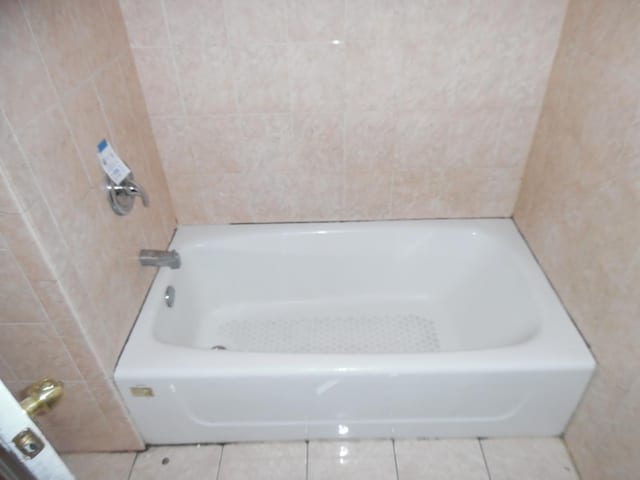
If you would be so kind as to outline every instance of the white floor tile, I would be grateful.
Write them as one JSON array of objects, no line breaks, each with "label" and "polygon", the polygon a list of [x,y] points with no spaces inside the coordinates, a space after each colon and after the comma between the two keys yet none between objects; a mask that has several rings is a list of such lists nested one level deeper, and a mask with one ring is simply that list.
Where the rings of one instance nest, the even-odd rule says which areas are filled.
[{"label": "white floor tile", "polygon": [[162,480],[166,479],[197,480],[216,480],[217,472],[222,448],[218,445],[204,445],[196,446],[151,447],[145,452],[138,453],[131,475],[131,480]]},{"label": "white floor tile", "polygon": [[475,439],[452,439],[450,440],[399,440],[395,442],[395,449],[399,476],[399,480],[489,480],[479,441]]},{"label": "white floor tile", "polygon": [[575,470],[565,446],[562,440],[555,438],[524,438],[522,439],[488,439],[482,441],[482,446],[492,480],[578,480],[578,475]]},{"label": "white floor tile", "polygon": [[306,445],[303,441],[293,443],[267,443],[245,444],[230,444],[224,446],[218,480],[305,480],[306,474]]},{"label": "white floor tile", "polygon": [[134,453],[78,453],[61,455],[63,460],[71,471],[75,476],[77,480],[127,480],[129,476],[136,454]]},{"label": "white floor tile", "polygon": [[318,441],[309,443],[308,480],[351,480],[355,479],[364,480],[397,480],[393,447],[392,441],[359,441],[325,442]]}]

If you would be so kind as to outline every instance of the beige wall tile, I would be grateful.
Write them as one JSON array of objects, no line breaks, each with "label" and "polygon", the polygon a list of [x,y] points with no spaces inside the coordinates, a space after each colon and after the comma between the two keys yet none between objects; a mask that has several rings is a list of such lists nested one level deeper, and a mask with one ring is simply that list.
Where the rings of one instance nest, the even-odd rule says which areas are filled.
[{"label": "beige wall tile", "polygon": [[11,190],[9,186],[10,185],[3,170],[0,168],[0,214],[14,214],[20,211],[20,207],[18,202],[14,194]]},{"label": "beige wall tile", "polygon": [[396,122],[394,116],[388,113],[357,113],[345,114],[345,167],[347,171],[357,171],[362,172],[369,171],[381,174],[392,170],[394,154],[396,130]]},{"label": "beige wall tile", "polygon": [[[21,128],[43,109],[55,103],[55,92],[48,76],[35,40],[32,36],[21,6],[18,0],[4,1],[0,7],[0,42],[3,46],[0,50],[0,67],[4,73],[0,76],[0,103],[6,115],[14,128]],[[24,91],[29,91],[29,95],[22,95]]]},{"label": "beige wall tile", "polygon": [[110,53],[109,57],[112,58],[121,53],[123,53],[129,49],[127,32],[120,6],[119,0],[99,0],[99,2],[105,17],[105,21],[109,26],[109,30],[111,33],[108,44]]},{"label": "beige wall tile", "polygon": [[288,54],[285,47],[271,44],[252,44],[245,46],[236,46],[231,49],[233,63],[236,93],[239,111],[252,113],[261,112],[284,112],[290,110]]},{"label": "beige wall tile", "polygon": [[[492,167],[496,165],[496,152],[502,111],[490,109],[481,109],[479,110],[456,110],[452,116],[448,131],[448,160],[455,165],[464,165],[474,167]],[[522,157],[520,162],[525,162]]]},{"label": "beige wall tile", "polygon": [[0,380],[6,383],[10,381],[15,381],[15,376],[12,370],[0,354]]},{"label": "beige wall tile", "polygon": [[429,111],[435,109],[444,109],[453,105],[455,90],[456,86],[460,81],[456,75],[458,66],[455,56],[451,54],[451,47],[443,43],[433,43],[424,43],[408,44],[404,45],[400,54],[402,63],[399,72],[398,94],[396,100],[396,109],[403,111]]},{"label": "beige wall tile", "polygon": [[266,222],[283,221],[293,221],[298,219],[298,206],[291,198],[291,192],[295,190],[297,179],[296,175],[289,173],[256,172],[249,175],[247,180],[248,186],[248,192],[253,192],[250,202],[250,208],[251,216],[254,222],[258,219],[262,219]]},{"label": "beige wall tile", "polygon": [[449,119],[448,112],[434,110],[429,112],[401,112],[396,115],[396,126],[394,138],[395,147],[394,156],[394,164],[397,169],[404,171],[422,172],[428,166],[436,166],[441,163],[443,159],[447,158],[448,149],[452,147],[450,131],[455,125]]},{"label": "beige wall tile", "polygon": [[366,219],[387,218],[391,218],[391,197],[392,177],[388,173],[375,171],[358,170],[354,171],[346,171],[344,182],[344,198],[343,202],[344,218],[349,219]]},{"label": "beige wall tile", "polygon": [[[64,405],[41,423],[47,435],[60,450],[139,449],[143,447],[109,378],[153,275],[153,269],[142,270],[136,258],[140,246],[164,248],[173,230],[174,214],[157,150],[133,59],[127,45],[127,36],[118,0],[47,2],[5,2],[0,8],[0,35],[3,45],[0,62],[13,72],[0,81],[0,167],[3,187],[11,190],[9,197],[4,193],[0,222],[2,266],[14,281],[1,291],[11,296],[11,308],[2,314],[2,375],[8,377],[15,392],[42,376],[50,374],[68,383]],[[116,219],[106,203],[103,189],[104,175],[97,166],[96,146],[101,138],[108,138],[130,165],[152,196],[152,207],[146,211],[139,207],[129,217]],[[161,112],[167,97],[176,103],[167,105],[171,111],[182,102],[177,94],[162,97],[166,76],[159,76],[159,100],[155,105]],[[154,66],[175,74],[172,56],[160,57]],[[35,361],[24,363],[23,352],[37,344]],[[108,311],[120,311],[115,324]],[[47,68],[57,91],[49,84]]]},{"label": "beige wall tile", "polygon": [[29,209],[31,206],[41,198],[31,167],[26,159],[17,142],[13,131],[4,116],[0,116],[0,164],[2,167],[2,172],[8,183],[7,190],[12,189],[11,199],[7,198],[4,211],[8,213],[15,213]]},{"label": "beige wall tile", "polygon": [[292,127],[290,115],[255,115],[253,116],[243,116],[239,118],[241,132],[240,145],[241,158],[246,171],[266,173],[288,171],[292,165],[291,144]]},{"label": "beige wall tile", "polygon": [[112,24],[107,17],[102,5],[98,2],[89,2],[82,0],[70,0],[73,18],[73,24],[76,31],[76,40],[82,47],[87,58],[87,62],[91,71],[98,69],[107,61],[113,59],[119,52],[116,46],[122,44],[113,40]]},{"label": "beige wall tile", "polygon": [[71,2],[66,2],[62,5],[53,0],[44,1],[28,0],[23,3],[26,15],[30,23],[45,62],[54,84],[59,94],[63,94],[78,84],[89,75],[91,66],[89,50],[84,50],[85,44],[84,39],[78,30],[79,25],[74,17],[76,12],[76,5]]},{"label": "beige wall tile", "polygon": [[204,48],[179,48],[175,50],[176,61],[183,91],[186,111],[188,115],[201,115],[227,113],[235,113],[237,105],[233,80],[232,62],[229,50],[224,47],[209,46]]},{"label": "beige wall tile", "polygon": [[110,137],[109,129],[93,82],[88,82],[66,96],[62,100],[63,108],[68,119],[75,140],[78,146],[81,159],[89,176],[90,182],[93,186],[104,185],[104,174],[97,157],[97,146],[101,140]]},{"label": "beige wall tile", "polygon": [[[181,117],[152,117],[151,122],[154,136],[157,141],[158,152],[164,168],[168,175],[171,175],[179,172],[188,173],[197,173],[197,167],[190,147],[193,138],[189,139],[190,132],[187,117]],[[196,125],[201,124],[198,121]]]},{"label": "beige wall tile", "polygon": [[270,43],[284,42],[287,38],[286,0],[223,0],[225,21],[229,40],[232,44],[255,43],[263,42]]},{"label": "beige wall tile", "polygon": [[180,220],[181,224],[199,224],[206,223],[205,208],[203,201],[205,191],[198,187],[201,176],[201,174],[186,173],[188,174],[175,173],[169,176],[168,180],[170,188],[172,192],[173,204],[177,215]]},{"label": "beige wall tile", "polygon": [[227,39],[222,0],[198,0],[187,2],[179,0],[165,0],[167,22],[171,37],[171,41],[174,46],[189,47],[207,47],[226,44]]},{"label": "beige wall tile", "polygon": [[55,280],[55,275],[43,261],[41,255],[40,248],[36,240],[34,231],[27,224],[23,216],[14,214],[3,214],[0,214],[0,230],[7,244],[29,280]]},{"label": "beige wall tile", "polygon": [[62,111],[58,107],[46,112],[18,134],[18,138],[31,164],[32,169],[40,188],[47,199],[54,213],[58,219],[66,217],[73,208],[76,201],[84,195],[89,190],[89,181],[83,165],[78,156],[71,133],[67,127]]},{"label": "beige wall tile", "polygon": [[[638,469],[637,456],[631,453],[640,439],[636,409],[628,407],[638,398],[632,392],[637,382],[637,350],[640,340],[638,324],[638,243],[640,228],[631,219],[640,204],[637,135],[640,90],[636,81],[630,81],[627,69],[618,63],[623,57],[632,71],[637,63],[628,56],[639,40],[640,9],[634,4],[622,2],[607,3],[571,1],[566,22],[528,162],[515,213],[515,219],[599,362],[598,370],[567,431],[566,439],[583,479],[635,478]],[[546,22],[540,10],[539,26]]]},{"label": "beige wall tile", "polygon": [[292,108],[296,111],[331,112],[341,111],[344,107],[345,73],[345,53],[343,45],[325,44],[294,44],[291,48],[290,56],[291,88]]},{"label": "beige wall tile", "polygon": [[136,118],[132,103],[128,85],[120,64],[114,61],[104,69],[95,81],[96,88],[109,128],[109,140],[113,147],[134,172],[139,175],[146,167],[144,148],[140,138],[139,125],[141,121]]},{"label": "beige wall tile", "polygon": [[346,48],[346,75],[345,98],[346,108],[350,110],[389,110],[394,108],[395,103],[398,92],[399,73],[402,62],[402,49],[395,45],[376,45],[348,44]]},{"label": "beige wall tile", "polygon": [[207,223],[219,223],[240,222],[249,223],[255,220],[252,214],[252,192],[250,188],[250,177],[245,174],[233,173],[219,173],[215,174],[200,175],[197,181],[201,182],[198,187],[202,190],[200,210]]},{"label": "beige wall tile", "polygon": [[495,165],[516,167],[525,165],[527,159],[531,148],[532,141],[539,118],[540,109],[535,107],[515,110],[509,109],[503,110],[497,134],[497,143],[495,161]]},{"label": "beige wall tile", "polygon": [[[120,4],[129,34],[129,41],[132,47],[165,47],[169,46],[169,38],[163,10],[163,2],[155,0],[121,0]],[[168,10],[173,6],[173,2],[164,2]]]},{"label": "beige wall tile", "polygon": [[174,115],[178,112],[182,114],[182,106],[176,73],[173,63],[171,50],[163,48],[135,48],[133,50],[137,69],[142,87],[144,91],[148,110],[150,115]]},{"label": "beige wall tile", "polygon": [[342,41],[344,38],[344,22],[345,0],[327,0],[322,2],[318,2],[314,0],[287,0],[288,12],[288,32],[289,38],[293,41],[329,41],[338,40]]},{"label": "beige wall tile", "polygon": [[[17,379],[32,382],[46,376],[50,376],[63,381],[78,381],[82,379],[64,344],[52,326],[44,323],[0,324],[0,347],[4,359],[11,367]],[[30,352],[31,356],[30,361],[25,361],[25,352]],[[34,351],[33,346],[37,345],[38,349]]]},{"label": "beige wall tile", "polygon": [[297,216],[302,220],[312,218],[320,221],[337,220],[343,217],[344,213],[343,208],[343,184],[344,176],[340,173],[311,173],[297,175],[295,179],[294,189],[295,193],[295,203],[298,209]]},{"label": "beige wall tile", "polygon": [[0,278],[4,279],[0,289],[0,301],[3,306],[0,316],[0,323],[19,323],[42,322],[48,321],[45,313],[28,280],[18,264],[9,250],[0,250]]},{"label": "beige wall tile", "polygon": [[402,41],[409,44],[420,43],[427,41],[440,41],[450,35],[460,35],[464,33],[460,30],[465,27],[471,6],[471,2],[457,1],[441,2],[414,0],[407,0],[402,3],[402,13],[403,17],[402,28]]},{"label": "beige wall tile", "polygon": [[448,210],[447,206],[441,198],[440,179],[442,175],[439,169],[432,167],[427,167],[421,171],[407,170],[398,170],[393,173],[391,189],[391,217],[396,218],[440,218],[445,217]]},{"label": "beige wall tile", "polygon": [[[61,230],[59,222],[55,219],[54,212],[49,207],[47,202],[42,199],[22,215],[29,235],[36,235],[36,248],[32,249],[29,243],[25,249],[21,246],[12,249],[16,258],[20,259],[21,266],[30,279],[49,279],[56,278],[64,273],[70,263],[70,252]],[[36,274],[30,275],[32,264],[41,271]],[[32,261],[20,257],[20,255],[35,255]],[[44,263],[43,268],[38,267],[38,263]]]},{"label": "beige wall tile", "polygon": [[344,164],[343,160],[344,156],[343,140],[344,130],[343,114],[294,114],[292,121],[292,162],[295,168],[302,171],[336,173],[342,172]]},{"label": "beige wall tile", "polygon": [[400,37],[402,31],[404,15],[401,2],[388,2],[384,0],[346,0],[345,20],[346,38],[347,42],[354,42],[364,44],[378,43],[382,44],[390,42]]},{"label": "beige wall tile", "polygon": [[[169,164],[167,151],[180,152],[189,161],[170,164],[169,175],[182,175],[181,179],[171,181],[173,199],[194,219],[234,221],[232,203],[218,203],[210,188],[219,187],[214,174],[235,175],[268,168],[279,179],[283,173],[294,182],[308,182],[311,176],[302,172],[339,172],[331,191],[338,191],[345,180],[346,171],[375,169],[412,171],[421,176],[428,167],[445,173],[458,164],[474,167],[473,174],[446,175],[449,185],[433,197],[442,199],[438,213],[472,217],[476,212],[493,216],[510,215],[533,131],[568,2],[535,2],[528,0],[492,3],[355,0],[311,2],[305,0],[241,1],[164,1],[173,44],[163,51],[163,66],[147,77],[138,60],[146,100],[154,117],[157,143],[162,145],[164,164]],[[296,191],[291,191],[286,219],[315,220],[303,212],[322,211],[323,205],[296,205]],[[419,202],[420,192],[397,213],[413,218],[434,210]],[[213,182],[194,193],[185,178],[199,172]],[[237,197],[246,207],[247,187],[270,189],[267,185],[248,177]],[[489,203],[481,209],[458,193],[474,188],[476,198],[489,198]],[[319,115],[343,116],[344,125],[340,139],[337,124],[326,125]],[[196,206],[204,196],[216,202],[215,215]],[[375,126],[374,116],[357,123],[375,111],[395,126]],[[289,128],[279,118],[256,119],[256,114],[291,115]],[[390,211],[386,206],[380,212],[370,211],[367,218],[388,218]],[[171,71],[174,56],[180,69],[179,82]],[[259,198],[273,197],[273,192],[259,191]],[[186,101],[186,113],[182,105],[178,84]],[[255,221],[268,221],[260,216],[254,209]],[[246,219],[244,207],[234,211]],[[186,118],[182,120],[162,120],[158,117]],[[171,88],[158,88],[159,83],[172,84]],[[226,54],[231,58],[231,79]],[[195,198],[177,198],[185,193]],[[136,30],[134,19],[128,29]],[[269,219],[285,221],[270,214]],[[302,175],[298,181],[292,171]],[[160,96],[162,108],[156,108]]]},{"label": "beige wall tile", "polygon": [[249,167],[245,162],[242,152],[244,144],[240,119],[235,116],[216,116],[214,117],[202,117],[190,119],[187,133],[193,157],[192,161],[187,160],[174,172],[187,173],[234,173],[247,171]]}]

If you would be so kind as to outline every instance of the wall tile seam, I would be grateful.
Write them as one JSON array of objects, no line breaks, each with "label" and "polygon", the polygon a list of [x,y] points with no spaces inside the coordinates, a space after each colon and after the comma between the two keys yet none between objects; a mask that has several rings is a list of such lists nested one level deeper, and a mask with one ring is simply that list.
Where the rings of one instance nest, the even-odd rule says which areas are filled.
[{"label": "wall tile seam", "polygon": [[[65,92],[60,98],[60,107],[66,122],[67,128],[70,133],[78,157],[81,162],[90,186],[90,190],[94,186],[88,166],[79,148],[75,131],[71,127],[67,112],[64,106],[64,100],[74,95],[83,88],[91,85],[94,93],[98,99],[102,115],[105,120],[108,127],[110,126],[106,115],[95,83],[98,78],[115,64],[118,64],[123,57],[127,54],[125,50],[101,65],[102,66],[87,77],[75,87]],[[113,139],[112,129],[108,133]],[[97,144],[96,146],[96,159],[97,157]]]},{"label": "wall tile seam", "polygon": [[[23,148],[15,131],[5,115],[5,121],[6,121],[10,132],[18,150],[27,168],[31,180],[39,198],[36,202],[22,212],[20,219],[36,244],[43,262],[45,268],[51,273],[53,278],[57,278],[63,274],[67,267],[60,273],[49,256],[37,229],[29,215],[29,214],[38,202],[41,202],[52,221],[56,230],[63,241],[66,252],[65,266],[69,262],[68,255],[69,250],[59,225],[52,212],[47,201],[46,197],[43,193],[39,183],[36,179],[33,168]],[[10,182],[9,189],[14,198],[14,203],[18,197]]]},{"label": "wall tile seam", "polygon": [[[109,135],[113,138],[114,126],[106,113],[104,100],[95,82],[95,77],[92,82],[94,92],[98,100],[100,110],[109,131]],[[124,59],[127,53],[131,53],[135,64],[135,57],[133,57],[133,52],[125,52],[120,53],[113,61],[116,62],[120,78],[126,87],[126,93],[129,106],[132,106],[131,97],[131,93],[127,84],[126,77],[121,60]],[[142,133],[138,127],[136,121],[136,130],[135,135],[138,142],[143,146],[142,137]],[[152,171],[151,166],[149,163],[148,152],[143,160],[147,173]],[[149,238],[146,229],[141,229],[144,238],[146,243],[150,244]],[[101,364],[101,359],[98,355],[98,360],[104,372],[109,372],[111,367]],[[112,350],[116,347],[111,340],[111,336],[107,336]],[[105,336],[107,333],[107,328],[102,321],[101,323]],[[135,113],[130,108],[130,112],[135,118]],[[151,120],[148,112],[146,112],[147,119]],[[145,109],[147,109],[146,100],[142,99],[145,103]],[[134,75],[138,76],[137,69]],[[157,141],[153,138],[154,143]],[[93,352],[96,353],[94,348]],[[94,304],[94,309],[96,308]]]},{"label": "wall tile seam", "polygon": [[[74,133],[70,126],[66,113],[63,107],[61,95],[52,80],[49,68],[45,61],[39,44],[34,34],[32,26],[26,15],[22,1],[20,3],[23,16],[27,23],[31,37],[34,41],[49,81],[54,87],[57,103],[51,106],[47,109],[49,112],[56,108],[61,110],[65,122],[65,126],[72,137],[73,144],[87,179],[90,180],[85,164],[82,160]],[[78,314],[73,303],[69,301],[69,298],[59,281],[57,282],[62,291],[66,302],[74,315],[75,324],[98,364],[100,358],[82,325],[78,320]],[[41,255],[43,263],[50,271],[55,272],[51,265],[41,240],[30,221],[23,216],[23,220],[35,241]],[[74,359],[71,355],[67,346],[56,327],[49,319],[49,323],[56,333],[58,337],[63,343],[65,353],[76,371],[77,375],[87,383]],[[15,131],[7,119],[8,124],[12,135],[17,144],[21,154],[26,161],[32,178],[35,179],[31,165],[17,138]],[[36,181],[35,183],[39,194],[45,204],[46,209],[57,229],[60,231],[59,226],[48,204],[47,200]],[[106,417],[99,404],[95,398],[92,390],[89,390],[92,400],[99,409],[101,414],[106,422]],[[112,61],[116,61],[124,54],[122,53],[115,57]],[[68,250],[65,237],[61,235],[63,241]],[[43,308],[40,297],[36,296],[42,308]],[[99,74],[95,71],[92,77],[95,77]],[[33,287],[30,281],[30,286],[33,291]],[[54,277],[59,278],[56,274]],[[101,7],[104,16],[104,11]]]},{"label": "wall tile seam", "polygon": [[[52,268],[51,260],[48,260],[48,254],[36,229],[31,223],[31,221],[23,216],[23,221],[33,237],[38,248],[45,267],[49,269],[57,280],[57,283],[66,302],[74,316],[74,323],[76,327],[100,366],[104,370],[104,366],[100,365],[100,357],[89,337],[80,320],[75,306],[70,300],[66,291],[59,282],[61,276],[56,270]],[[52,212],[45,195],[43,194],[34,174],[31,164],[20,143],[12,126],[5,117],[9,128],[26,163],[47,211],[58,231],[61,232],[60,227],[55,217]],[[62,110],[65,120],[67,130],[71,133],[74,146],[79,159],[82,163],[88,180],[91,180],[82,161],[76,141],[67,119],[62,103],[61,97],[57,89],[54,84],[54,89],[57,101],[57,105],[53,105],[48,109],[52,111],[55,108]],[[23,0],[19,0],[23,15],[28,26],[31,37],[35,44],[41,60],[47,74],[49,82],[53,85],[53,83],[49,69],[45,61],[39,44],[36,38],[31,24],[24,10]],[[70,359],[80,378],[84,378],[75,360],[71,355],[65,342],[63,341],[66,355]],[[68,254],[69,248],[65,236],[61,234],[61,238],[66,248]],[[60,339],[62,340],[60,333],[54,324],[50,322]],[[83,195],[85,196],[92,190],[90,189]],[[117,61],[117,57],[113,61]],[[36,298],[41,302],[40,298]]]},{"label": "wall tile seam", "polygon": [[[53,87],[57,102],[51,107],[51,111],[56,108],[62,113],[65,124],[65,127],[71,138],[77,157],[80,162],[86,179],[89,185],[91,185],[91,180],[87,170],[87,166],[83,160],[73,131],[68,120],[66,112],[63,106],[62,97],[54,83],[49,68],[43,56],[41,48],[29,19],[24,8],[23,0],[19,0],[23,16],[27,24],[31,38],[35,46],[50,83]],[[20,142],[18,137],[11,124],[6,119],[14,138],[26,164],[40,197],[44,203],[46,210],[59,234],[66,250],[66,256],[69,257],[70,250],[65,237],[62,233],[59,223],[55,216],[47,198],[44,194],[35,174],[34,169]],[[54,273],[54,277],[59,278],[65,272],[58,272],[48,255],[39,234],[34,235],[38,230],[35,225],[31,225],[31,229],[32,233],[39,248],[41,257],[48,265],[49,270]],[[31,224],[31,219],[25,216],[24,221],[27,225]],[[90,189],[82,195],[86,195]],[[67,258],[66,263],[71,259]]]},{"label": "wall tile seam", "polygon": [[[50,316],[44,305],[40,296],[33,287],[33,284],[26,274],[21,264],[9,248],[9,252],[21,271],[24,277],[27,281],[30,289],[37,302],[39,307],[47,320],[47,322],[8,322],[0,324],[0,328],[4,325],[18,325],[22,326],[29,325],[48,325],[53,329],[57,337],[63,344],[67,357],[75,369],[77,376],[85,381],[85,378],[69,350],[65,339],[66,337],[61,334],[56,324],[52,321]],[[51,281],[42,281],[53,285],[61,286],[58,280],[53,280]],[[73,323],[78,327],[77,320]],[[86,336],[84,338],[86,342]]]},{"label": "wall tile seam", "polygon": [[[110,137],[114,138],[113,132],[114,130],[110,120],[106,113],[104,106],[104,101],[100,94],[94,79],[93,84],[93,89],[99,103],[100,109],[108,129]],[[125,85],[126,83],[126,78],[121,59],[122,61],[128,52],[122,52],[116,60],[120,76]],[[145,152],[146,154],[143,159],[144,165],[147,173],[152,173],[152,167],[150,163],[149,152]],[[138,127],[136,121],[136,133],[137,141],[142,145],[144,145],[142,133]],[[133,105],[131,98],[131,94],[127,84],[126,93],[129,105]],[[147,235],[146,229],[141,229],[146,242],[149,244],[149,239]],[[148,112],[146,112],[146,118],[150,120]],[[145,111],[147,107],[145,99],[143,98],[145,105]],[[132,115],[135,117],[135,113],[131,110]],[[156,140],[153,137],[154,145]],[[136,69],[135,75],[138,76]],[[135,64],[135,57],[134,59],[134,66]]]},{"label": "wall tile seam", "polygon": [[510,217],[515,220],[515,215],[517,206],[521,198],[525,175],[530,161],[534,143],[540,127],[542,114],[549,101],[549,86],[552,74],[558,63],[560,50],[559,48],[565,37],[568,26],[568,12],[570,0],[565,2],[562,26],[558,35],[553,54],[553,58],[550,64],[546,77],[546,81],[542,98],[540,103],[536,121],[531,138],[527,156],[523,164],[522,172],[518,186],[516,198],[511,208],[511,213]]},{"label": "wall tile seam", "polygon": [[[49,320],[45,321],[29,322],[0,322],[0,329],[5,326],[19,327],[38,326],[48,326],[54,323]],[[36,297],[38,302],[40,303],[39,297]],[[48,317],[48,313],[46,316]],[[45,313],[46,315],[46,310]]]},{"label": "wall tile seam", "polygon": [[[287,100],[289,108],[288,111],[293,110],[294,100],[293,66],[291,53],[288,47],[285,53],[286,57],[287,90]],[[239,114],[243,110],[240,106],[238,90],[237,72],[235,66],[232,61],[232,72],[234,88],[236,95],[236,110]],[[290,39],[289,24],[289,2],[284,2],[285,6],[285,34],[287,39]],[[293,130],[293,116],[290,119],[290,126],[292,132]],[[225,17],[225,28],[228,29],[226,21],[226,14]],[[225,12],[224,3],[223,1],[223,12]],[[235,47],[227,47],[231,49]],[[233,58],[233,53],[230,54]]]},{"label": "wall tile seam", "polygon": [[406,109],[402,108],[394,109],[357,109],[348,107],[344,108],[327,110],[294,109],[263,111],[240,110],[236,112],[190,113],[179,113],[149,114],[150,118],[166,119],[177,118],[175,119],[192,118],[209,118],[260,117],[294,115],[322,116],[323,115],[359,115],[363,114],[380,115],[399,115],[420,114],[425,115],[437,113],[444,114],[459,114],[483,112],[495,113],[501,113],[511,111],[531,110],[535,108],[540,108],[541,102],[535,105],[527,103],[523,103],[512,107],[501,106],[485,107],[457,107],[426,109]]},{"label": "wall tile seam", "polygon": [[[73,318],[73,323],[79,334],[84,341],[99,369],[106,378],[111,378],[107,374],[108,370],[101,362],[101,357],[96,350],[90,336],[79,319],[80,317],[74,302],[71,301],[61,281],[62,274],[56,276],[56,280],[50,282],[57,285],[61,295],[72,314]],[[91,383],[85,377],[80,370],[75,360],[69,350],[65,340],[66,337],[61,335],[54,323],[50,321],[50,324],[63,344],[67,356],[70,360],[78,375],[82,380],[78,383],[85,383],[91,396],[90,398],[99,409],[102,416],[106,421],[107,417],[101,407],[95,396],[92,388],[90,388]],[[31,235],[35,240],[43,260],[46,254],[39,235],[35,231],[34,227],[23,217],[24,224],[31,227]],[[55,218],[48,207],[49,215],[57,225]],[[66,239],[63,235],[61,237],[67,248]],[[103,324],[103,333],[106,337],[106,330]],[[70,260],[71,263],[75,269],[75,262]],[[92,189],[90,189],[83,198],[90,193]],[[51,266],[45,266],[51,270]],[[40,297],[37,297],[41,303]]]},{"label": "wall tile seam", "polygon": [[14,371],[10,364],[8,363],[4,357],[3,356],[1,351],[0,353],[0,367],[4,368],[9,373],[10,377],[11,378],[0,378],[0,381],[6,383],[10,381],[15,381],[16,376]]},{"label": "wall tile seam", "polygon": [[[59,108],[62,114],[66,129],[70,135],[77,157],[80,162],[86,179],[89,185],[91,185],[91,178],[87,166],[83,160],[81,154],[75,134],[72,129],[66,112],[64,108],[63,97],[63,92],[59,91],[58,87],[53,80],[51,72],[42,52],[42,49],[24,7],[24,0],[19,0],[24,18],[26,20],[31,37],[35,45],[41,62],[44,67],[49,82],[53,87]],[[71,16],[71,22],[75,25],[74,30],[77,28],[75,16],[73,13]],[[101,11],[106,20],[106,16],[101,4],[100,7]],[[24,158],[28,161],[27,157]],[[46,202],[46,197],[44,197]],[[51,212],[53,211],[49,208]]]},{"label": "wall tile seam", "polygon": [[[167,10],[166,9],[165,0],[160,0],[161,4],[164,26],[168,41],[173,71],[181,107],[183,115],[187,113],[186,104],[184,97],[182,81],[175,54],[173,38],[169,27]],[[149,108],[147,104],[147,109],[149,112]],[[146,104],[146,97],[145,102]]]},{"label": "wall tile seam", "polygon": [[608,74],[615,76],[618,79],[626,83],[629,83],[635,87],[638,83],[638,78],[631,74],[626,73],[626,71],[620,69],[618,65],[608,63],[606,60],[591,52],[574,47],[573,52],[573,60],[574,62],[580,59],[580,57],[589,61],[596,65],[600,69]]},{"label": "wall tile seam", "polygon": [[[62,344],[63,352],[66,356],[69,363],[75,371],[76,376],[82,380],[78,381],[84,381],[84,377],[81,372],[75,360],[71,354],[63,337],[58,330],[55,324],[49,319],[49,316],[45,309],[46,316],[50,321],[46,322],[16,323],[12,324],[8,323],[0,324],[0,330],[4,324],[5,325],[18,326],[22,328],[27,328],[30,326],[37,326],[41,327],[48,326],[52,328],[56,335],[56,337]],[[34,381],[39,379],[29,379],[29,381]],[[36,297],[39,303],[40,303],[40,298]],[[74,381],[72,380],[64,380],[67,381]],[[16,376],[14,370],[14,376]],[[13,368],[9,365],[13,369]]]},{"label": "wall tile seam", "polygon": [[[122,62],[118,61],[118,67],[121,76],[126,86],[126,94],[129,106],[133,106],[133,103],[131,94]],[[152,169],[150,156],[153,152],[145,152],[143,160],[147,173],[151,175]],[[140,122],[136,121],[136,129],[135,127],[137,141],[143,148],[145,144],[143,140],[141,129],[137,127]],[[149,239],[147,236],[145,228],[143,229],[143,233],[148,244],[150,244]],[[149,112],[145,111],[145,121],[150,121]],[[101,101],[100,106],[104,116],[104,109]],[[135,114],[132,107],[132,114],[135,118]],[[146,103],[143,98],[144,105],[146,111]],[[155,145],[155,138],[152,139]],[[137,70],[135,73],[137,78]],[[134,66],[135,64],[135,58],[134,60]],[[150,129],[151,125],[149,125]]]},{"label": "wall tile seam", "polygon": [[[207,50],[215,48],[224,49],[242,49],[260,47],[274,47],[293,46],[297,45],[304,46],[350,46],[352,45],[357,47],[370,46],[370,42],[349,41],[337,38],[332,40],[318,41],[282,41],[278,42],[272,41],[263,41],[253,40],[245,42],[233,42],[190,45],[171,44],[163,45],[141,45],[133,43],[128,44],[130,48],[141,50],[167,50],[171,49],[198,50]],[[405,44],[399,44],[400,47]]]},{"label": "wall tile seam", "polygon": [[[16,142],[19,135],[42,119],[45,116],[50,114],[57,109],[66,114],[63,105],[65,103],[59,100],[64,100],[73,95],[93,81],[108,69],[110,65],[119,60],[120,57],[127,52],[122,52],[121,54],[102,65],[101,68],[97,70],[92,74],[84,79],[74,87],[69,89],[58,99],[40,111],[26,122],[24,125],[17,129],[13,128]],[[7,124],[10,124],[7,116],[3,109],[0,108],[0,113],[5,119]]]},{"label": "wall tile seam", "polygon": [[[0,157],[0,187],[4,188],[8,195],[11,201],[11,205],[13,206],[13,210],[0,210],[0,214],[5,215],[13,215],[11,216],[21,215],[32,207],[33,203],[29,205],[25,205],[21,198],[19,198],[13,187],[11,180],[7,175],[8,168],[6,166],[2,157]],[[1,250],[11,250],[7,244],[6,247]],[[0,116],[4,116],[3,112],[0,108]]]}]

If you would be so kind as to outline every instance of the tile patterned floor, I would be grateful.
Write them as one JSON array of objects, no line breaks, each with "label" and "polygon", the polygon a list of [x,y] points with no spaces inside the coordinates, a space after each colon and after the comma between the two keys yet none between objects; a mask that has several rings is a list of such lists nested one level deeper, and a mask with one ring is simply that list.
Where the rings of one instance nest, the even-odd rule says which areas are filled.
[{"label": "tile patterned floor", "polygon": [[476,439],[369,441],[320,441],[304,442],[152,447],[142,453],[70,454],[63,457],[78,480],[162,480],[166,479],[255,480],[489,480],[580,480],[562,440],[551,438],[523,438],[519,439]]}]

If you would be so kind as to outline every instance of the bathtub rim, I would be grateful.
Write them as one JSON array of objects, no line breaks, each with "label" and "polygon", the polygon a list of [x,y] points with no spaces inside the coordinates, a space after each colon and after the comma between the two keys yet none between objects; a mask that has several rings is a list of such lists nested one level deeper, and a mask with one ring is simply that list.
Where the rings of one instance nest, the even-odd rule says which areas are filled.
[{"label": "bathtub rim", "polygon": [[320,230],[356,229],[361,230],[378,229],[381,225],[407,227],[443,224],[467,229],[475,227],[495,234],[498,241],[517,255],[529,283],[538,287],[535,291],[536,301],[545,308],[539,331],[530,339],[518,344],[486,349],[414,354],[326,354],[256,353],[225,351],[214,351],[161,342],[154,335],[154,317],[162,302],[150,300],[160,298],[173,272],[164,268],[158,272],[116,366],[116,376],[120,378],[135,377],[159,378],[172,375],[185,376],[221,376],[316,373],[378,373],[390,375],[417,372],[461,372],[495,370],[502,371],[561,369],[593,370],[596,361],[512,219],[438,219],[359,222],[295,223],[248,225],[200,225],[179,227],[170,246],[178,250],[201,243],[199,239],[204,233],[231,236],[261,230],[273,232],[292,230],[311,233]]}]

